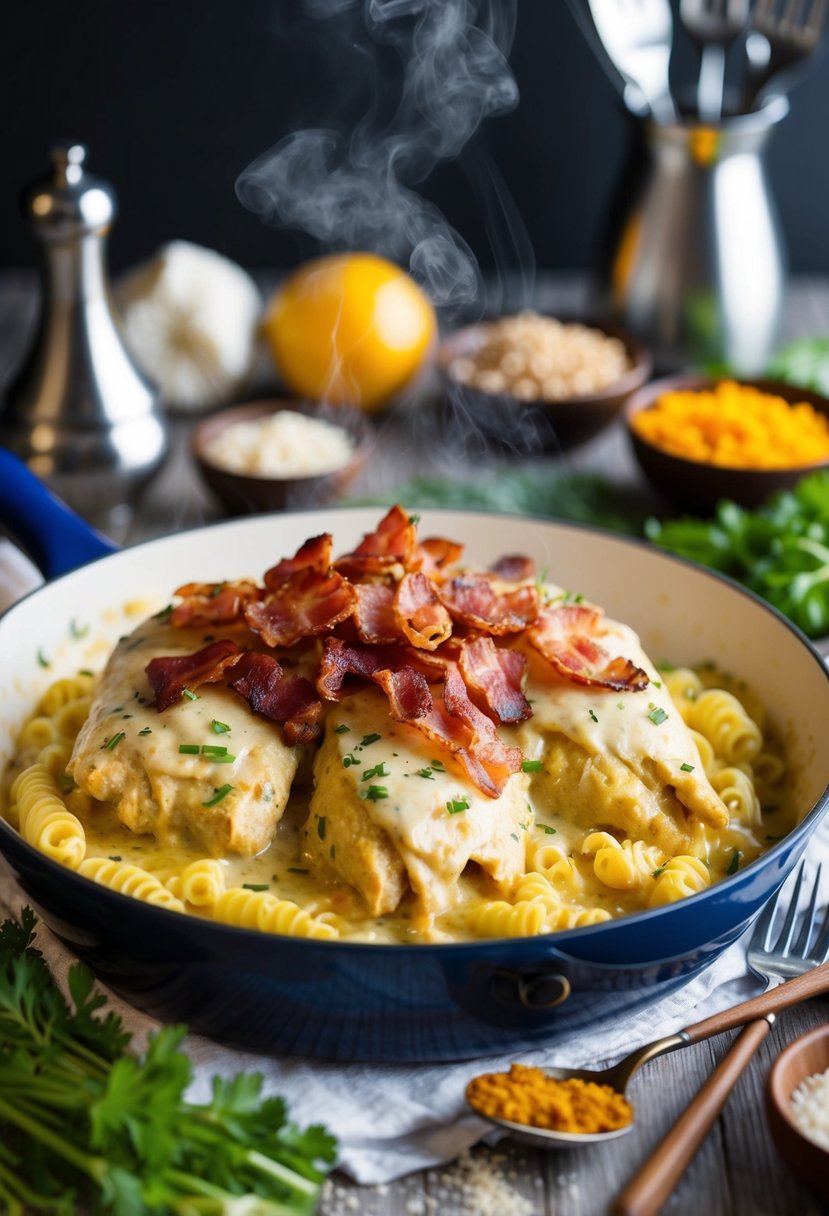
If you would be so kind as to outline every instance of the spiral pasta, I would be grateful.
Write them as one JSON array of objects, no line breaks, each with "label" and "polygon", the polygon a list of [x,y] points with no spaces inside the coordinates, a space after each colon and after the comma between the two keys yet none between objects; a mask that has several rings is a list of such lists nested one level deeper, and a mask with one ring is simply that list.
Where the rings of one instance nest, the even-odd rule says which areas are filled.
[{"label": "spiral pasta", "polygon": [[255,891],[237,887],[228,889],[220,895],[213,907],[213,918],[224,923],[244,928],[254,928],[264,932],[297,937],[331,940],[338,938],[337,929],[332,925],[318,920],[290,900],[283,900],[267,892]]},{"label": "spiral pasta", "polygon": [[488,937],[511,937],[532,936],[542,932],[547,918],[547,911],[543,904],[534,900],[524,900],[514,905],[502,900],[479,901],[467,911],[464,918],[468,926],[481,936]]},{"label": "spiral pasta", "polygon": [[593,870],[600,882],[616,890],[626,890],[651,883],[654,871],[659,869],[665,861],[665,854],[655,846],[649,846],[639,839],[635,841],[627,839],[621,842],[607,832],[590,833],[583,842],[582,852],[593,855]]},{"label": "spiral pasta", "polygon": [[83,827],[79,819],[68,810],[60,795],[60,791],[49,769],[44,765],[37,763],[19,773],[12,786],[11,797],[15,805],[21,834],[25,840],[53,860],[73,869],[78,869],[86,853],[86,840]]},{"label": "spiral pasta", "polygon": [[695,857],[687,855],[678,855],[667,862],[661,874],[657,875],[657,880],[648,900],[648,906],[652,907],[675,901],[703,890],[710,886],[710,873],[704,862]]},{"label": "spiral pasta", "polygon": [[87,857],[80,864],[78,871],[81,875],[109,889],[156,906],[179,912],[185,912],[184,904],[152,873],[134,864],[101,857]]},{"label": "spiral pasta", "polygon": [[722,689],[706,689],[690,702],[685,714],[687,724],[707,738],[718,755],[731,765],[743,762],[751,762],[761,749],[762,737],[759,727],[748,715],[739,700],[731,693]]},{"label": "spiral pasta", "polygon": [[181,874],[167,880],[165,885],[184,901],[194,907],[205,908],[214,905],[226,888],[224,869],[220,862],[214,859],[206,858],[191,862],[182,870]]},{"label": "spiral pasta", "polygon": [[710,782],[729,810],[732,817],[743,823],[759,827],[761,820],[761,806],[752,781],[743,769],[735,767],[725,767],[710,775]]}]

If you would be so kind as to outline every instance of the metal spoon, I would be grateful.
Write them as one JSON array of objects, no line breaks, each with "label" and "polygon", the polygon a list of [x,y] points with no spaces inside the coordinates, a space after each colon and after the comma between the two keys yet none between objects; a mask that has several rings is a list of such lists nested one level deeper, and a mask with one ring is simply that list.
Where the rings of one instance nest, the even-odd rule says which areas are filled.
[{"label": "metal spoon", "polygon": [[[715,1014],[676,1033],[659,1039],[634,1051],[612,1066],[602,1070],[557,1068],[544,1069],[547,1076],[562,1080],[572,1078],[608,1085],[627,1098],[626,1089],[632,1078],[642,1065],[655,1058],[689,1044],[699,1042],[725,1031],[780,1011],[829,990],[829,963],[822,963],[758,996]],[[636,1110],[629,1124],[612,1132],[574,1133],[536,1127],[485,1114],[470,1103],[470,1107],[481,1118],[506,1131],[515,1139],[545,1148],[569,1147],[618,1138],[633,1129]]]}]

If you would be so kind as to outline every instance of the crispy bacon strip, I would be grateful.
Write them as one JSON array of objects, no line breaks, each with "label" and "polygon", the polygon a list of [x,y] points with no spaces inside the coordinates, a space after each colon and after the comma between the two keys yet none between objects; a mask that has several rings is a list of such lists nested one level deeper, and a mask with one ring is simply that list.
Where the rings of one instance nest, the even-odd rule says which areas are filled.
[{"label": "crispy bacon strip", "polygon": [[267,645],[273,647],[289,647],[306,637],[312,637],[331,629],[352,614],[356,600],[355,588],[336,571],[326,574],[311,567],[285,579],[260,602],[251,604],[245,609],[245,619],[251,629],[260,636]]},{"label": "crispy bacon strip", "polygon": [[432,652],[452,634],[452,620],[446,608],[441,602],[431,580],[423,572],[409,572],[401,579],[394,594],[393,606],[394,618],[400,630],[414,647]]},{"label": "crispy bacon strip", "polygon": [[486,795],[492,798],[500,796],[511,774],[520,770],[522,754],[519,748],[507,747],[499,737],[491,719],[473,704],[457,665],[451,662],[447,663],[442,695],[434,697],[432,709],[412,722],[424,735],[449,750],[465,770],[471,781]]},{"label": "crispy bacon strip", "polygon": [[505,555],[498,559],[490,568],[493,573],[505,581],[519,582],[536,577],[536,563],[531,557],[517,555]]},{"label": "crispy bacon strip", "polygon": [[206,683],[215,683],[222,679],[226,670],[238,663],[243,653],[234,641],[223,639],[212,643],[192,654],[183,656],[158,656],[149,662],[145,671],[156,698],[155,705],[159,713],[181,700],[185,688],[193,690]]},{"label": "crispy bacon strip", "polygon": [[340,700],[344,695],[343,684],[347,676],[356,676],[364,680],[378,684],[388,695],[392,714],[397,720],[406,721],[420,716],[431,708],[432,698],[426,678],[412,666],[405,651],[399,647],[351,645],[338,638],[326,638],[317,684],[317,692],[326,700]]},{"label": "crispy bacon strip", "polygon": [[309,680],[294,674],[285,674],[277,661],[271,655],[250,651],[243,654],[236,665],[229,686],[247,702],[253,712],[283,725],[283,739],[288,746],[309,743],[319,737],[322,731],[318,721],[322,708],[321,702]]},{"label": "crispy bacon strip", "polygon": [[505,590],[497,590],[486,573],[468,573],[452,579],[437,589],[439,596],[455,620],[486,633],[496,635],[523,631],[537,619],[540,603],[538,589],[533,585],[521,585]]},{"label": "crispy bacon strip", "polygon": [[285,558],[265,573],[264,582],[267,590],[277,590],[284,581],[299,573],[311,569],[323,574],[330,570],[333,542],[331,534],[325,533],[307,540],[292,558]]},{"label": "crispy bacon strip", "polygon": [[520,652],[496,646],[490,636],[464,642],[460,656],[459,669],[467,687],[496,722],[513,723],[532,717],[532,709],[522,690],[522,681],[527,661]]},{"label": "crispy bacon strip", "polygon": [[416,527],[403,507],[398,504],[392,507],[381,521],[375,532],[366,534],[353,552],[339,557],[335,563],[336,569],[353,579],[368,575],[389,572],[397,565],[410,570],[417,546]]},{"label": "crispy bacon strip", "polygon": [[647,673],[623,656],[612,657],[594,638],[601,632],[602,609],[586,604],[563,603],[548,606],[542,611],[538,623],[528,631],[528,640],[558,672],[573,683],[622,691],[640,691],[647,687],[649,680]]},{"label": "crispy bacon strip", "polygon": [[356,602],[354,608],[354,620],[360,640],[369,644],[387,644],[400,640],[402,636],[400,627],[395,617],[394,606],[395,593],[393,587],[384,583],[363,583],[355,585]]},{"label": "crispy bacon strip", "polygon": [[233,582],[213,583],[188,583],[178,588],[175,593],[183,600],[172,609],[169,622],[174,626],[198,628],[216,625],[230,625],[243,622],[245,606],[260,599],[262,592],[256,584],[246,579]]},{"label": "crispy bacon strip", "polygon": [[426,574],[433,575],[442,573],[445,568],[458,562],[463,554],[464,546],[457,542],[437,537],[429,537],[419,541],[417,546],[416,555],[417,565]]}]

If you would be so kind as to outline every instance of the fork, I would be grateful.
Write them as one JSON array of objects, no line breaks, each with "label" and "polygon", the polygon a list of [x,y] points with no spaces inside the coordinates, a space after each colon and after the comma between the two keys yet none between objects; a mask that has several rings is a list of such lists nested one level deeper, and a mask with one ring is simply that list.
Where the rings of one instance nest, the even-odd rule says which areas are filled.
[{"label": "fork", "polygon": [[656,122],[669,123],[676,120],[676,110],[670,90],[669,68],[673,34],[673,19],[670,0],[570,0],[575,13],[582,25],[585,3],[588,9],[594,32],[607,56],[630,90],[642,98]]},{"label": "fork", "polygon": [[782,13],[777,16],[778,0],[758,0],[750,19],[750,31],[765,37],[769,50],[767,59],[763,64],[749,58],[742,105],[746,111],[753,108],[772,79],[785,71],[793,68],[815,50],[823,31],[827,10],[827,0],[813,0],[807,5],[806,0],[785,0]]},{"label": "fork", "polygon": [[766,1037],[778,1011],[829,989],[829,904],[810,946],[816,924],[821,865],[818,869],[796,941],[792,942],[797,920],[799,899],[803,884],[805,863],[801,863],[778,937],[771,943],[774,918],[781,901],[782,885],[755,922],[746,958],[751,972],[767,983],[765,993],[686,1029],[687,1042],[696,1042],[736,1025],[745,1025],[724,1058],[649,1158],[619,1196],[613,1209],[614,1216],[654,1216],[664,1205],[722,1109],[732,1089]]},{"label": "fork", "polygon": [[680,0],[680,18],[686,31],[701,48],[701,61],[698,85],[698,113],[703,122],[715,122],[721,119],[724,99],[726,59],[728,52],[745,27],[749,14],[749,0]]}]

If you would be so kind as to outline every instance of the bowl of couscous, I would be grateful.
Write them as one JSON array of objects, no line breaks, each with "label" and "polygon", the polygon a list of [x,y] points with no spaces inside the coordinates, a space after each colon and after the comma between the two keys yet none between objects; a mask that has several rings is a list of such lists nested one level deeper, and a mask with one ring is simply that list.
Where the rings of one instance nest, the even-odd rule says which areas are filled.
[{"label": "bowl of couscous", "polygon": [[651,352],[637,339],[613,324],[544,315],[531,310],[489,319],[450,333],[440,345],[436,362],[443,375],[447,408],[463,417],[465,431],[473,428],[492,442],[517,454],[553,453],[588,442],[619,417],[630,395],[647,381],[652,372]]},{"label": "bowl of couscous", "polygon": [[806,474],[829,465],[829,399],[817,393],[782,382],[687,375],[655,380],[632,395],[626,407],[627,431],[635,457],[649,482],[675,507],[709,514],[720,500],[728,499],[750,509],[759,506],[777,491],[790,489]]}]

